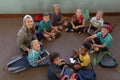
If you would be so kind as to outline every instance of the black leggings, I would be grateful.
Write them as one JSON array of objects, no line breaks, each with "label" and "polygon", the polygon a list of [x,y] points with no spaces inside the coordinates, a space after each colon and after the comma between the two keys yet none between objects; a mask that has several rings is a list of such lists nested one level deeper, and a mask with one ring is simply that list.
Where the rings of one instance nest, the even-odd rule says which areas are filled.
[{"label": "black leggings", "polygon": [[[101,42],[99,37],[95,37],[97,38],[94,38],[95,43],[99,45],[103,45],[102,42]],[[102,48],[99,48],[99,52],[103,51],[107,51],[109,49],[106,47]]]},{"label": "black leggings", "polygon": [[[83,32],[85,29],[85,27],[77,28],[79,29],[74,29],[73,28],[73,25],[72,27],[71,23],[68,24],[68,29],[71,30],[72,29],[75,31],[73,32]],[[80,24],[76,24],[74,22],[75,27],[76,26]]]}]

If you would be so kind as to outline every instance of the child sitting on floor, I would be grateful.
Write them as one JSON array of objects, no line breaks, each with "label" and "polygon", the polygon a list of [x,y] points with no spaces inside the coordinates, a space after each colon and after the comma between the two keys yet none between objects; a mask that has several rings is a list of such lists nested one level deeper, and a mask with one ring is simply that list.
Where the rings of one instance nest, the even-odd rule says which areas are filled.
[{"label": "child sitting on floor", "polygon": [[107,26],[103,26],[102,28],[101,26],[101,31],[88,37],[83,41],[86,42],[91,42],[92,49],[91,49],[90,53],[98,52],[105,51],[109,50],[111,46],[113,40],[112,36],[109,32],[109,27]]},{"label": "child sitting on floor", "polygon": [[89,45],[85,43],[84,43],[80,50],[74,50],[73,56],[71,56],[75,59],[77,59],[78,57],[79,61],[75,62],[74,66],[72,67],[76,70],[78,70],[83,67],[87,67],[90,63],[90,56],[88,54],[88,50],[90,49],[90,45]]},{"label": "child sitting on floor", "polygon": [[44,20],[40,21],[38,28],[38,33],[37,31],[36,35],[39,41],[41,37],[42,39],[42,36],[46,38],[47,40],[51,40],[55,38],[55,33],[54,35],[55,30],[53,30],[51,22],[49,18],[49,14],[48,13],[44,13],[43,15],[43,19]]},{"label": "child sitting on floor", "polygon": [[60,6],[58,4],[54,4],[53,7],[53,13],[51,13],[51,18],[52,24],[54,28],[54,30],[58,31],[58,33],[59,31],[60,33],[64,26],[67,26],[67,21],[64,20],[62,14],[60,10]]},{"label": "child sitting on floor", "polygon": [[84,15],[83,17],[81,9],[77,9],[74,15],[73,15],[71,20],[71,24],[69,24],[67,29],[64,31],[74,31],[79,33],[80,35],[80,33],[85,31],[85,24]]},{"label": "child sitting on floor", "polygon": [[[93,19],[90,20],[89,26],[87,32],[91,34],[93,34],[94,32],[94,34],[98,32],[99,30],[100,32],[100,30],[103,25],[104,20],[103,20],[102,16],[103,18],[103,12],[104,11],[100,10],[96,13],[96,16],[91,18]],[[90,33],[90,31],[91,31],[91,32]]]},{"label": "child sitting on floor", "polygon": [[73,70],[72,69],[67,67],[67,65],[63,64],[63,59],[61,59],[60,54],[57,52],[53,52],[55,53],[51,53],[49,56],[49,58],[51,65],[50,63],[50,67],[48,71],[48,80],[59,80],[65,75],[66,75],[70,76],[73,72]]},{"label": "child sitting on floor", "polygon": [[32,67],[36,67],[44,65],[48,65],[49,63],[49,61],[47,57],[49,54],[50,53],[47,53],[46,54],[46,56],[42,56],[44,53],[45,55],[44,50],[42,50],[40,49],[40,45],[38,41],[39,40],[33,40],[31,43],[31,48],[32,48],[30,52],[31,53],[29,53],[27,58],[29,62]]}]

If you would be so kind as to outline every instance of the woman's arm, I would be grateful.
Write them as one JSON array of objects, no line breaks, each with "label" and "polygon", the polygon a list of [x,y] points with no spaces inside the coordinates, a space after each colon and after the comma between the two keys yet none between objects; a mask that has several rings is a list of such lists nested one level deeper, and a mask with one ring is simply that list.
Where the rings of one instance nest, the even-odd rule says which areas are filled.
[{"label": "woman's arm", "polygon": [[18,47],[24,51],[27,51],[29,54],[30,50],[29,48],[26,48],[28,47],[24,45],[24,43],[25,35],[23,34],[19,34],[17,37],[17,43]]},{"label": "woman's arm", "polygon": [[46,59],[46,57],[45,57],[41,58],[41,59],[36,61],[36,63],[40,63],[42,61]]}]

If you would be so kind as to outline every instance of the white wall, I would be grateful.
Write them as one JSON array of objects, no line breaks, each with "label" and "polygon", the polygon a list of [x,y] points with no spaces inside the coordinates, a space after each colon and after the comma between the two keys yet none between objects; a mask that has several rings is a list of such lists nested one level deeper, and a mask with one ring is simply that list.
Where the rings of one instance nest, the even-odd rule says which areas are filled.
[{"label": "white wall", "polygon": [[17,14],[18,12],[18,14],[22,13],[20,14],[24,13],[22,14],[27,13],[41,13],[46,11],[51,12],[52,10],[52,6],[55,2],[56,3],[60,4],[62,12],[65,13],[69,13],[74,12],[76,8],[88,8],[90,12],[95,12],[100,9],[106,12],[120,12],[120,0],[0,0],[0,14]]}]

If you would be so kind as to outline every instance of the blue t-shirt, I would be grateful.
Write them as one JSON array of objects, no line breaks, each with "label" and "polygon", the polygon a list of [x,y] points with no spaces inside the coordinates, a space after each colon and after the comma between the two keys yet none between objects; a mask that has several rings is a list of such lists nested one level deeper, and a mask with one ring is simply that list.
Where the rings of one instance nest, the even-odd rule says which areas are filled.
[{"label": "blue t-shirt", "polygon": [[[48,80],[60,80],[56,75],[56,74],[60,74],[62,71],[61,67],[57,65],[53,64],[51,64],[49,69],[48,72]],[[66,75],[70,76],[73,72],[74,71],[70,68],[65,68],[64,73],[63,71],[63,76]]]},{"label": "blue t-shirt", "polygon": [[46,24],[43,19],[42,21],[40,21],[38,28],[39,33],[40,32],[43,32],[44,29],[48,31],[52,28],[50,27],[51,25],[51,21],[49,20]]},{"label": "blue t-shirt", "polygon": [[54,65],[56,64],[51,64],[48,71],[48,80],[61,80],[55,75],[58,74],[62,71],[59,67],[60,66]]},{"label": "blue t-shirt", "polygon": [[103,37],[101,32],[99,32],[95,35],[97,35],[97,37],[99,37],[101,42],[103,43],[101,44],[107,45],[105,46],[109,49],[111,47],[112,41],[113,40],[111,34],[109,33],[104,37]]},{"label": "blue t-shirt", "polygon": [[35,62],[40,59],[41,59],[40,52],[42,51],[38,50],[40,51],[36,51],[32,49],[28,55],[28,57],[27,58],[31,66],[35,67],[39,65]]}]

